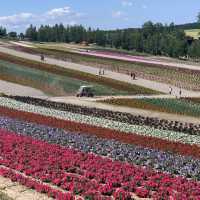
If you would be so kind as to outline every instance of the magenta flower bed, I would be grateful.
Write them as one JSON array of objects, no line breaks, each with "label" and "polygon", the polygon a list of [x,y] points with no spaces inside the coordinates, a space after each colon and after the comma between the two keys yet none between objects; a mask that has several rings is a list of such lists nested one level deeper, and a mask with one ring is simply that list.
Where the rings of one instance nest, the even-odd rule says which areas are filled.
[{"label": "magenta flower bed", "polygon": [[[200,199],[200,183],[180,177],[175,177],[169,174],[153,171],[145,168],[139,167],[126,163],[115,161],[92,154],[87,154],[77,151],[71,149],[67,149],[58,145],[49,144],[44,142],[35,140],[29,137],[20,136],[0,129],[0,164],[9,168],[17,171],[35,179],[58,187],[67,192],[87,198],[92,199],[111,199],[112,196],[116,199],[131,199],[132,192],[141,197],[159,199],[179,199],[181,200]],[[19,181],[19,179],[15,179],[15,181]]]}]

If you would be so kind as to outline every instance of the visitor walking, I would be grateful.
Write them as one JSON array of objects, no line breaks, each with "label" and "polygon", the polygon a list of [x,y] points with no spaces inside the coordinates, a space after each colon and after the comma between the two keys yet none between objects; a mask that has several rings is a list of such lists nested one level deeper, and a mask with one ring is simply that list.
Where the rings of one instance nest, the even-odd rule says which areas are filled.
[{"label": "visitor walking", "polygon": [[101,74],[101,67],[99,70],[99,77]]},{"label": "visitor walking", "polygon": [[179,94],[180,99],[182,95],[182,89],[180,87]]},{"label": "visitor walking", "polygon": [[169,94],[172,95],[173,89],[172,87],[169,87]]},{"label": "visitor walking", "polygon": [[41,55],[40,58],[41,56],[41,61],[44,61],[44,55],[42,53]]},{"label": "visitor walking", "polygon": [[137,79],[136,78],[136,74],[134,72],[132,75],[133,80]]}]

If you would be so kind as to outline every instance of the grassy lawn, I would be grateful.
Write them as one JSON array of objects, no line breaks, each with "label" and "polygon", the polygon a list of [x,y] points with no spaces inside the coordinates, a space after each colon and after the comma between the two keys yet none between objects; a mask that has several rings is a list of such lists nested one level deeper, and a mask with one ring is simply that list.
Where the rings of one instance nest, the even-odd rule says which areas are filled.
[{"label": "grassy lawn", "polygon": [[162,112],[177,114],[185,115],[187,116],[200,117],[200,103],[196,103],[191,101],[188,101],[184,99],[149,99],[145,98],[143,99],[114,99],[102,101],[101,102],[110,104],[114,105],[130,107],[131,108],[136,108],[150,110]]},{"label": "grassy lawn", "polygon": [[78,89],[82,85],[93,85],[95,93],[95,95],[119,95],[142,94],[158,94],[158,92],[149,89],[134,85],[126,83],[103,77],[101,77],[73,70],[63,68],[52,65],[32,61],[11,56],[4,54],[0,54],[0,79],[24,85],[27,85],[43,91],[47,94],[54,95],[59,95],[74,94]]},{"label": "grassy lawn", "polygon": [[186,35],[194,38],[195,39],[196,39],[200,38],[200,29],[193,29],[189,30],[185,30]]},{"label": "grassy lawn", "polygon": [[154,66],[141,63],[136,63],[111,59],[106,59],[108,58],[103,59],[92,56],[86,55],[82,55],[72,52],[60,50],[41,48],[43,49],[36,49],[32,50],[33,52],[38,53],[43,53],[52,57],[70,61],[76,63],[93,66],[94,67],[103,67],[107,69],[115,71],[119,71],[123,73],[127,73],[127,71],[134,71],[137,75],[139,77],[146,79],[155,81],[162,82],[174,85],[179,86],[185,89],[197,91],[200,91],[200,74],[199,72],[195,72],[191,70],[173,69],[168,67],[158,66]]}]

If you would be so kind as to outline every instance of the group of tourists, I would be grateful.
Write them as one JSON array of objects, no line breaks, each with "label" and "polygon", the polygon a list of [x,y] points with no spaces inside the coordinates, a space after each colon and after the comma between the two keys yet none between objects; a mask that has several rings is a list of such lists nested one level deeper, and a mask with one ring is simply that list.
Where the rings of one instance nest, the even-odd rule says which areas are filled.
[{"label": "group of tourists", "polygon": [[[177,98],[179,95],[180,99],[182,96],[182,89],[180,88],[177,96],[177,93],[176,96]],[[169,90],[169,94],[172,95],[173,93],[173,89],[170,85]]]},{"label": "group of tourists", "polygon": [[99,76],[104,75],[105,75],[105,69],[101,68],[99,70],[99,74],[98,72]]}]

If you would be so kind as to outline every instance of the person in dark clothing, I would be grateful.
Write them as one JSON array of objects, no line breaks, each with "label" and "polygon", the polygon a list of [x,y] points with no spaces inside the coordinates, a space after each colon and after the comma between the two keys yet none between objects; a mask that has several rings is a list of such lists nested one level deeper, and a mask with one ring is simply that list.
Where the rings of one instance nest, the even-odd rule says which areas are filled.
[{"label": "person in dark clothing", "polygon": [[172,87],[169,87],[169,93],[171,96],[173,91]]},{"label": "person in dark clothing", "polygon": [[41,61],[44,61],[44,55],[42,53],[41,57]]},{"label": "person in dark clothing", "polygon": [[182,92],[181,87],[179,93],[180,99],[182,95]]},{"label": "person in dark clothing", "polygon": [[134,72],[132,75],[133,80],[137,79],[136,78],[136,74]]}]

